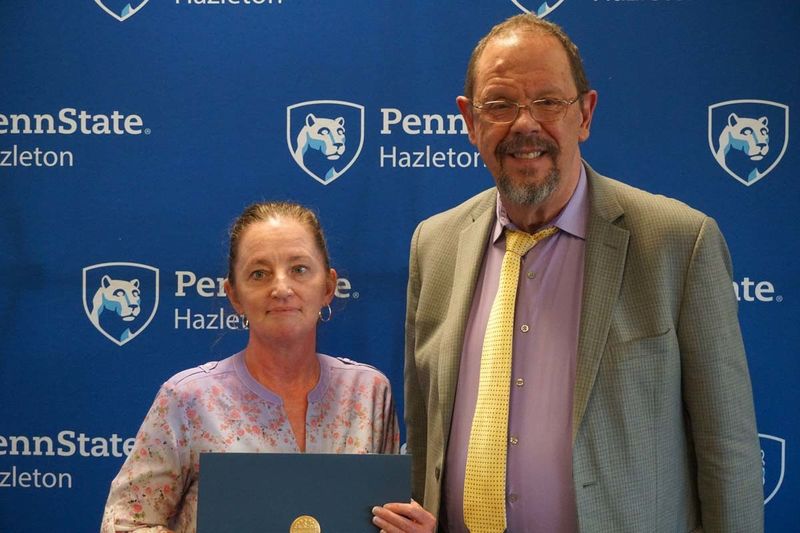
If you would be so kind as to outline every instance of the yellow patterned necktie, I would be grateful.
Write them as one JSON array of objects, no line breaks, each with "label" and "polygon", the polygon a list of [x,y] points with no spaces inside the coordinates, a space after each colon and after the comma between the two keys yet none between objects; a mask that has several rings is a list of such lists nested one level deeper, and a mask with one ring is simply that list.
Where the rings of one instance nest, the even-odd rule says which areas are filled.
[{"label": "yellow patterned necktie", "polygon": [[465,524],[471,533],[502,533],[506,528],[506,507],[505,503],[509,400],[512,359],[512,347],[516,297],[521,259],[536,243],[556,233],[558,228],[548,227],[532,235],[518,231],[506,230],[506,250],[502,263],[498,290],[491,308],[482,349],[478,393],[468,446],[463,502]]}]

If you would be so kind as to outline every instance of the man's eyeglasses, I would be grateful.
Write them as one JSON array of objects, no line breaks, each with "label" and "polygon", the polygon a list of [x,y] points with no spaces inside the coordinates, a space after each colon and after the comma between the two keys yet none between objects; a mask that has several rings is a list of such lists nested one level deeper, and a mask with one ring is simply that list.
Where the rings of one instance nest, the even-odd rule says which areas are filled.
[{"label": "man's eyeglasses", "polygon": [[472,102],[473,108],[477,109],[487,121],[498,124],[506,124],[514,122],[517,118],[521,109],[527,109],[534,120],[541,123],[548,123],[560,121],[565,117],[568,107],[578,101],[582,95],[579,95],[570,100],[550,98],[535,99],[528,104],[521,104],[512,101],[502,100],[489,101],[481,104]]}]

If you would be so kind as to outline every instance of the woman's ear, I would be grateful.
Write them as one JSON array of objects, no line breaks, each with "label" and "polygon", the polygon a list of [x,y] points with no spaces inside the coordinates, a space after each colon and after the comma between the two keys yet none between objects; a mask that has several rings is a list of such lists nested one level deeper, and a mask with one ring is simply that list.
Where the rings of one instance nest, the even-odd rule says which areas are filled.
[{"label": "woman's ear", "polygon": [[224,283],[224,289],[229,301],[238,314],[243,314],[243,310],[234,286],[227,277]]},{"label": "woman's ear", "polygon": [[335,294],[336,286],[338,277],[334,268],[330,268],[327,277],[326,282],[326,286],[325,301],[328,306],[331,303]]}]

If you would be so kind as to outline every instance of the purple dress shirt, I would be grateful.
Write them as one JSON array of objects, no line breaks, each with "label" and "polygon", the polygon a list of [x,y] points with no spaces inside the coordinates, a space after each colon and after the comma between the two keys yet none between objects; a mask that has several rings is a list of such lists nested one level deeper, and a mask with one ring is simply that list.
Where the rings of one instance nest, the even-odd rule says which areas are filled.
[{"label": "purple dress shirt", "polygon": [[[582,166],[576,190],[562,212],[548,224],[559,228],[559,232],[538,244],[523,257],[516,300],[510,396],[506,491],[507,528],[509,532],[576,533],[577,518],[572,469],[572,411],[583,281],[585,240],[588,214],[587,182],[585,171]],[[467,450],[477,396],[483,340],[490,311],[499,283],[500,270],[505,248],[504,227],[517,229],[508,218],[498,196],[497,217],[483,260],[466,329],[447,453],[443,494],[447,530],[451,532],[467,532],[463,519],[463,493]]]}]

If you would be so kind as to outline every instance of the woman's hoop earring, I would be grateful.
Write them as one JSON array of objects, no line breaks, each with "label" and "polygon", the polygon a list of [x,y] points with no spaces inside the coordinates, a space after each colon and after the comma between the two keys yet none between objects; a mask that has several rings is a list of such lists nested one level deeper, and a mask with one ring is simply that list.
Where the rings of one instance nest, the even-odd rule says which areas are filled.
[{"label": "woman's hoop earring", "polygon": [[[320,310],[318,314],[319,314],[319,320],[322,322],[328,322],[331,320],[332,316],[332,309],[329,303],[326,306],[321,309]],[[323,315],[323,310],[327,308],[327,316]]]}]

